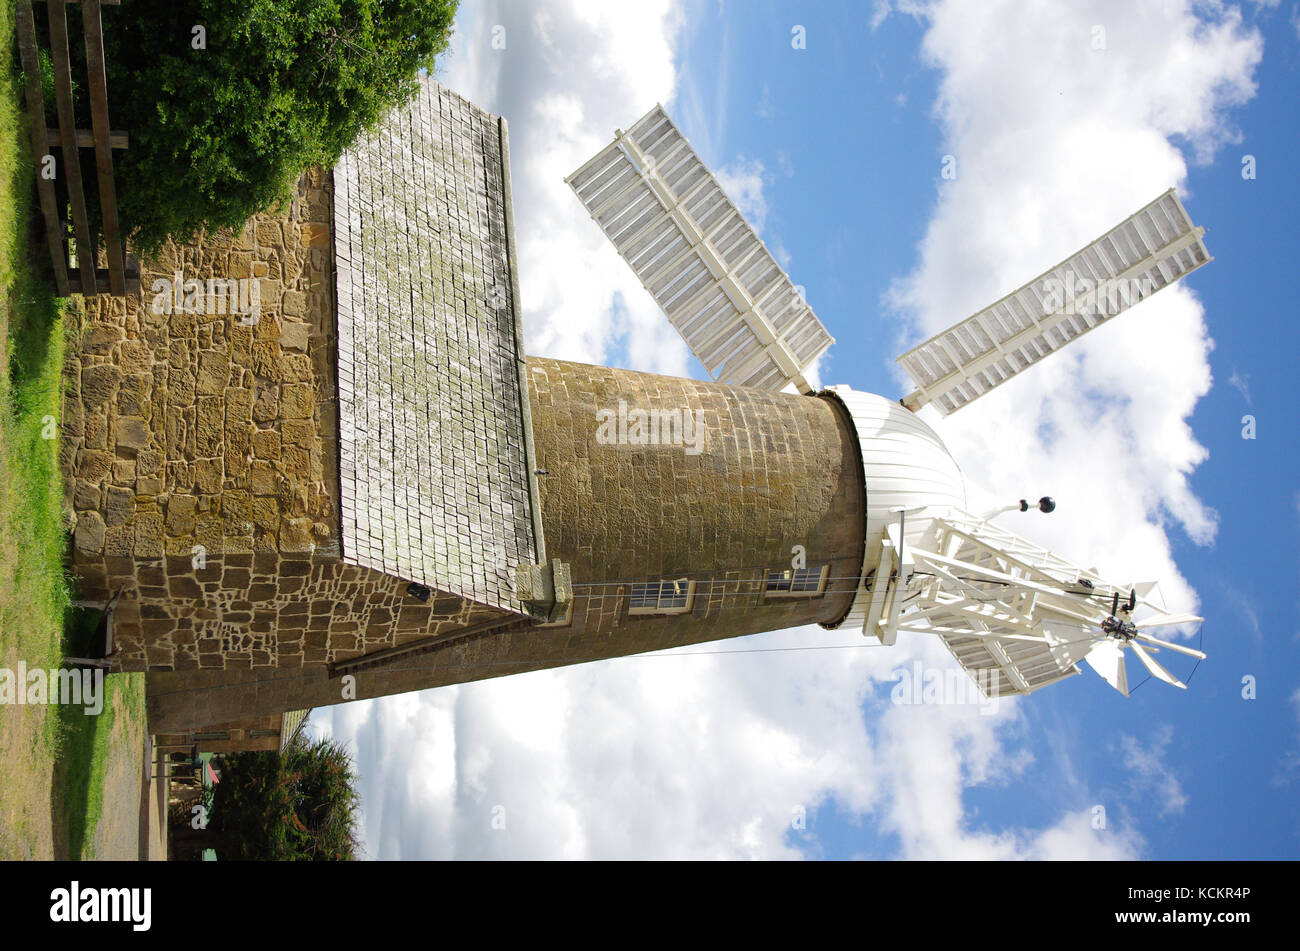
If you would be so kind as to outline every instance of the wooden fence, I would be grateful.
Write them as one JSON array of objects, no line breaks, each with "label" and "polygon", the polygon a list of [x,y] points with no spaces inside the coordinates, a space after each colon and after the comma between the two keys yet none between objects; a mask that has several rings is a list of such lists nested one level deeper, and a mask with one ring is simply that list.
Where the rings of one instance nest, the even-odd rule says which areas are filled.
[{"label": "wooden fence", "polygon": [[[120,295],[139,291],[139,264],[125,254],[119,231],[113,167],[113,149],[126,149],[130,143],[127,133],[110,130],[101,15],[101,4],[117,5],[120,0],[36,0],[45,3],[49,22],[49,47],[53,70],[58,129],[47,128],[32,0],[17,0],[17,31],[22,65],[26,76],[26,101],[31,145],[38,162],[37,177],[38,192],[58,293],[64,297],[72,290],[91,296],[104,292]],[[68,2],[80,2],[86,56],[87,86],[93,129],[76,129],[66,8]],[[95,149],[103,247],[108,268],[95,268],[96,247],[89,227],[79,149]],[[42,174],[52,147],[61,149],[61,164],[55,165],[56,175],[62,174],[75,237],[76,267],[69,267],[66,220],[59,207],[53,180]]]}]

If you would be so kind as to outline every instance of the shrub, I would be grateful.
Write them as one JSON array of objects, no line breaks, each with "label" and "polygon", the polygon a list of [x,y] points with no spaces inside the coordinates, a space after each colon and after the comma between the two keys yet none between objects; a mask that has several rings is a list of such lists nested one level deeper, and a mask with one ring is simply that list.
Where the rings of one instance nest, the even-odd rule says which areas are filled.
[{"label": "shrub", "polygon": [[309,739],[300,728],[283,752],[242,752],[223,755],[209,814],[209,830],[220,860],[270,860],[345,861],[357,858],[361,850],[357,829],[360,817],[360,800],[356,789],[357,777],[351,756],[341,744],[331,739]]},{"label": "shrub", "polygon": [[343,149],[390,110],[415,95],[418,71],[432,69],[434,57],[446,48],[458,0],[136,0],[117,11],[105,7],[105,44],[112,125],[130,132],[130,149],[115,154],[120,224],[139,251],[154,251],[169,235],[182,242],[201,228],[238,227],[250,216],[287,200],[298,176],[310,165],[332,166]]}]

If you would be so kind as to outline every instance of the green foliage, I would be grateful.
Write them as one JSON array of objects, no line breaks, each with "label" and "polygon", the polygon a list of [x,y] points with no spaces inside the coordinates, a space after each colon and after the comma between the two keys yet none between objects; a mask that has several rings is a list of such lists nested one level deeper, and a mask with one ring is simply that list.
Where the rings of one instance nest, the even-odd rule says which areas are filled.
[{"label": "green foliage", "polygon": [[244,752],[225,755],[213,797],[209,830],[215,840],[213,845],[221,860],[282,860],[335,861],[356,859],[360,849],[356,831],[360,802],[356,787],[357,778],[349,752],[333,739],[309,740],[300,729],[284,752]]},{"label": "green foliage", "polygon": [[51,55],[45,47],[38,47],[37,51],[43,102],[44,104],[47,127],[57,128],[57,112],[54,71]]},{"label": "green foliage", "polygon": [[[415,93],[419,70],[428,70],[447,44],[458,0],[134,0],[117,11],[105,7],[105,37],[112,125],[130,132],[130,149],[117,153],[119,210],[123,225],[141,251],[153,250],[169,235],[182,241],[202,227],[239,227],[250,215],[286,200],[297,177],[310,165],[332,166],[341,152],[364,130]],[[196,48],[201,25],[205,48]]]}]

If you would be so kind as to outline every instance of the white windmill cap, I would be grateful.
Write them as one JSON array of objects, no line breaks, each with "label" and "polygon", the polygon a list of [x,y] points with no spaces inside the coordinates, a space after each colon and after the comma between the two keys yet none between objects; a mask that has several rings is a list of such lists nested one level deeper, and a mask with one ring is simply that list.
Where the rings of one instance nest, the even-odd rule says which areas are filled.
[{"label": "white windmill cap", "polygon": [[939,436],[915,414],[898,403],[881,396],[856,391],[845,385],[830,386],[825,393],[839,400],[850,416],[860,447],[866,495],[866,550],[871,551],[883,536],[886,524],[899,522],[899,513],[926,507],[954,507],[964,510],[967,504],[966,485],[960,469]]}]

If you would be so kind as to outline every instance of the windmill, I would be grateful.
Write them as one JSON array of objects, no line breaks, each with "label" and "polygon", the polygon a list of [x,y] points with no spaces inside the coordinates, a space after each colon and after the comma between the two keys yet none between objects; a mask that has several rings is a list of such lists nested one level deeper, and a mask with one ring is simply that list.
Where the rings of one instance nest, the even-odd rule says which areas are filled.
[{"label": "windmill", "polygon": [[665,111],[657,105],[565,180],[713,379],[732,386],[817,395],[837,403],[851,422],[859,445],[866,504],[864,557],[850,610],[828,628],[861,626],[863,634],[889,646],[901,630],[937,635],[988,696],[1027,694],[1077,674],[1082,660],[1127,696],[1126,654],[1132,652],[1154,677],[1177,687],[1185,686],[1151,655],[1164,650],[1203,659],[1204,653],[1147,633],[1202,620],[1165,610],[1152,583],[1115,584],[1003,528],[966,511],[965,479],[938,435],[916,413],[928,404],[944,415],[955,412],[1086,333],[1211,260],[1202,237],[1172,188],[1064,261],[993,304],[898,357],[917,389],[898,401],[834,385],[816,394],[805,374],[835,341]]}]

